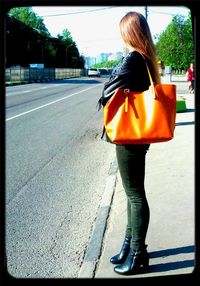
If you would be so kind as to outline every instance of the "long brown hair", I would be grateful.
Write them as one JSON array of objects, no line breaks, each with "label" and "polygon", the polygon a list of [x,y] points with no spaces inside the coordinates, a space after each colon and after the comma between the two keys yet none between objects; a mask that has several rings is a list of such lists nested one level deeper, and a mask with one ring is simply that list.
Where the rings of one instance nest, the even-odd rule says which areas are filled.
[{"label": "long brown hair", "polygon": [[122,38],[124,42],[127,46],[131,47],[142,54],[148,59],[148,63],[150,64],[150,68],[152,75],[152,77],[156,83],[160,83],[160,79],[156,58],[156,51],[155,46],[153,42],[149,26],[145,18],[142,14],[135,12],[129,12],[121,19],[120,24],[120,30]]}]

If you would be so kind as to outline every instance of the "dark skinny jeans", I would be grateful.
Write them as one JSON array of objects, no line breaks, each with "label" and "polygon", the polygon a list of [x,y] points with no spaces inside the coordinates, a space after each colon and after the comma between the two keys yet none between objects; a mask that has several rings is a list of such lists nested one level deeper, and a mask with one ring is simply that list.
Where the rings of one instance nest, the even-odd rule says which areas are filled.
[{"label": "dark skinny jeans", "polygon": [[145,241],[148,227],[149,223],[150,213],[148,203],[146,197],[144,185],[145,173],[145,157],[149,146],[148,144],[138,145],[116,145],[116,152],[119,170],[121,176],[122,182],[127,198],[127,219],[126,236],[132,237],[131,242],[131,248],[137,251],[145,246]]}]

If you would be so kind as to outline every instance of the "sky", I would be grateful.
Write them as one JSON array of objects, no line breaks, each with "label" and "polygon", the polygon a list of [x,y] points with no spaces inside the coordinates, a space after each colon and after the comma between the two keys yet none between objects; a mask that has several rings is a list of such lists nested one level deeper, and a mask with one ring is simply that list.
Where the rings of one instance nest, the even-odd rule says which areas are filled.
[{"label": "sky", "polygon": [[[62,34],[63,29],[68,29],[77,45],[80,54],[87,56],[95,56],[101,53],[114,53],[119,51],[123,52],[123,43],[120,35],[119,24],[120,19],[129,11],[136,11],[141,13],[145,16],[145,6],[92,6],[64,6],[60,7],[54,6],[55,7],[47,6],[44,7],[40,6],[35,6],[31,8],[37,15],[42,17],[45,25],[52,37],[56,37],[58,34]],[[147,6],[147,19],[152,35],[153,39],[165,29],[175,15],[182,15],[187,17],[189,12],[189,8],[182,6]]]}]

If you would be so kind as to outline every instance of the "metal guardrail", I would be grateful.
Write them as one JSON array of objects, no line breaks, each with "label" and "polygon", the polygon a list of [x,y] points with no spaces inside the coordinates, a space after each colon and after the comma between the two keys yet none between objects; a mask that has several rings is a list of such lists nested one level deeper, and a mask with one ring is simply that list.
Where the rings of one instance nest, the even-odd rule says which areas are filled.
[{"label": "metal guardrail", "polygon": [[83,69],[62,68],[23,68],[19,67],[21,68],[7,68],[5,73],[5,77],[6,83],[29,82],[37,82],[53,80],[71,78],[76,77],[80,77],[85,75],[85,70]]}]

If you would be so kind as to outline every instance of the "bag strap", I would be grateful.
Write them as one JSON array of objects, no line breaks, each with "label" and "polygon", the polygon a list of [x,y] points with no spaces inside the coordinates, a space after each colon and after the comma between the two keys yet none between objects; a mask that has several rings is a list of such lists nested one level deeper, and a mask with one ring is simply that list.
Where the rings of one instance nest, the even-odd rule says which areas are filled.
[{"label": "bag strap", "polygon": [[137,52],[141,54],[145,62],[149,78],[150,82],[151,89],[154,96],[154,99],[156,99],[156,95],[155,88],[151,75],[147,62],[145,57],[144,56],[144,55],[137,51]]},{"label": "bag strap", "polygon": [[154,85],[151,75],[148,65],[145,59],[145,65],[146,63],[147,70],[149,77],[151,85],[154,86]]},{"label": "bag strap", "polygon": [[143,58],[145,62],[148,74],[151,86],[155,86],[154,85],[151,75],[148,65],[146,59],[144,55],[138,51],[136,52],[140,53]]}]

